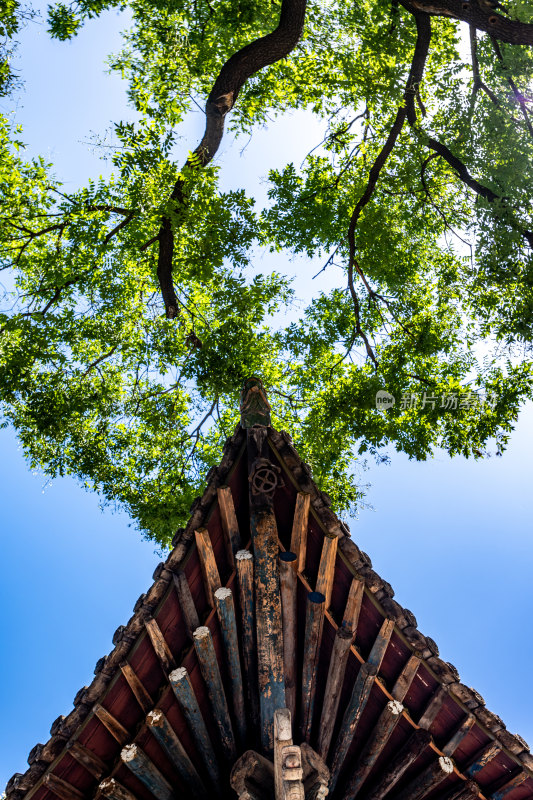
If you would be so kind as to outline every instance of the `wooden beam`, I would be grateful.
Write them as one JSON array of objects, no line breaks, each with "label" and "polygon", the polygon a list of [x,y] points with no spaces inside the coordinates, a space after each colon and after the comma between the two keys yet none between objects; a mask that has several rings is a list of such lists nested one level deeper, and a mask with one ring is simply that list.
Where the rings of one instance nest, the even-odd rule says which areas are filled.
[{"label": "wooden beam", "polygon": [[305,800],[305,792],[303,782],[302,752],[299,746],[291,745],[287,745],[282,748],[281,754],[282,784],[282,792],[281,796],[282,800]]},{"label": "wooden beam", "polygon": [[307,542],[307,535],[308,519],[310,504],[310,494],[302,492],[298,492],[296,499],[296,503],[293,522],[290,550],[298,556],[297,572],[303,572],[305,569]]},{"label": "wooden beam", "polygon": [[318,753],[325,761],[328,755],[338,710],[345,672],[353,636],[352,630],[347,628],[343,624],[337,629],[330,659],[328,674],[319,729],[318,748]]},{"label": "wooden beam", "polygon": [[268,753],[273,752],[273,726],[274,714],[277,709],[285,707],[285,695],[283,653],[283,637],[278,558],[279,547],[277,526],[273,510],[268,507],[264,509],[255,509],[251,516],[251,525],[255,565],[256,613],[258,681],[260,708],[260,726],[262,747]]},{"label": "wooden beam", "polygon": [[395,800],[421,800],[426,794],[435,789],[438,785],[452,774],[454,770],[453,763],[448,757],[442,756],[427,767],[424,771],[410,782],[399,794],[395,795]]},{"label": "wooden beam", "polygon": [[126,662],[121,662],[120,667],[121,671],[136,699],[142,710],[146,713],[153,707],[153,702],[149,694],[140,680],[130,665]]},{"label": "wooden beam", "polygon": [[219,588],[214,594],[217,614],[221,630],[227,668],[231,686],[234,716],[236,723],[238,737],[241,745],[246,743],[246,719],[244,697],[237,630],[236,618],[232,592],[230,588]]},{"label": "wooden beam", "polygon": [[342,623],[348,628],[352,630],[354,637],[357,631],[357,627],[364,594],[364,581],[353,577],[351,584]]},{"label": "wooden beam", "polygon": [[169,676],[169,681],[178,702],[187,722],[190,732],[210,778],[214,786],[218,787],[220,783],[220,773],[218,764],[204,720],[201,712],[187,671],[183,666],[172,672]]},{"label": "wooden beam", "polygon": [[455,792],[453,789],[450,795],[446,795],[445,800],[477,800],[480,793],[480,787],[474,780],[467,780],[466,782],[462,783],[455,787]]},{"label": "wooden beam", "polygon": [[421,663],[421,658],[414,653],[407,661],[396,681],[391,692],[393,698],[399,702],[403,702],[411,686],[413,680]]},{"label": "wooden beam", "polygon": [[283,795],[283,779],[282,770],[283,766],[282,759],[282,749],[286,746],[293,744],[292,733],[291,711],[287,708],[276,710],[274,716],[274,778],[275,800],[284,800]]},{"label": "wooden beam", "polygon": [[66,781],[51,773],[47,773],[43,780],[44,785],[62,800],[83,800],[84,796],[81,791]]},{"label": "wooden beam", "polygon": [[196,542],[204,579],[204,583],[208,604],[213,608],[215,607],[214,600],[214,592],[222,585],[211,542],[208,530],[204,528],[195,531]]},{"label": "wooden beam", "polygon": [[376,666],[378,673],[394,628],[394,620],[386,618],[384,619],[369,656],[366,662],[375,666]]},{"label": "wooden beam", "polygon": [[133,743],[125,746],[121,752],[121,760],[128,768],[148,789],[157,800],[174,800],[174,793],[173,789],[166,779],[138,745]]},{"label": "wooden beam", "polygon": [[76,740],[67,743],[66,748],[68,753],[79,763],[94,777],[99,780],[106,772],[108,768],[103,760],[91,750]]},{"label": "wooden beam", "polygon": [[297,582],[296,565],[297,557],[295,553],[288,551],[280,554],[280,586],[282,606],[283,641],[283,654],[285,685],[285,704],[294,719],[296,712],[297,652]]},{"label": "wooden beam", "polygon": [[199,618],[185,573],[181,570],[173,574],[173,581],[177,594],[180,607],[185,623],[185,625],[191,639],[194,631],[200,624]]},{"label": "wooden beam", "polygon": [[403,711],[403,705],[397,701],[393,700],[387,703],[364,746],[362,751],[355,763],[352,776],[343,796],[343,800],[352,800],[357,796],[369,774],[381,754],[400,719]]},{"label": "wooden beam", "polygon": [[137,800],[135,795],[114,778],[110,778],[106,778],[100,783],[98,788],[100,793],[111,800]]},{"label": "wooden beam", "polygon": [[125,745],[131,736],[126,729],[104,708],[99,704],[95,704],[93,711],[95,715],[120,745]]},{"label": "wooden beam", "polygon": [[330,793],[333,793],[339,777],[341,769],[354,736],[357,727],[371,692],[377,672],[376,665],[365,663],[360,668],[352,692],[350,700],[344,714],[341,726],[334,749],[333,762],[331,768]]},{"label": "wooden beam", "polygon": [[217,725],[225,758],[232,761],[236,758],[236,748],[233,730],[223,685],[209,628],[201,625],[193,634],[194,645],[200,668],[207,690],[213,713]]},{"label": "wooden beam", "polygon": [[145,621],[145,626],[155,652],[159,660],[166,677],[166,675],[176,667],[174,658],[160,628],[155,619],[150,618]]},{"label": "wooden beam", "polygon": [[302,675],[301,715],[300,723],[302,739],[308,742],[311,736],[316,689],[317,673],[322,637],[325,608],[325,595],[319,592],[309,592],[307,598]]},{"label": "wooden beam", "polygon": [[439,686],[431,698],[425,710],[418,723],[420,727],[425,728],[429,730],[432,724],[440,711],[447,696],[446,690],[441,686]]},{"label": "wooden beam", "polygon": [[234,570],[235,567],[235,556],[242,546],[241,539],[232,496],[231,489],[229,486],[217,487],[217,495],[221,518],[222,526],[225,538],[227,554],[229,563]]},{"label": "wooden beam", "polygon": [[323,594],[326,598],[324,607],[328,610],[331,602],[331,596],[334,577],[338,540],[338,536],[325,536],[323,542],[316,585],[316,591]]},{"label": "wooden beam", "polygon": [[446,756],[452,756],[464,738],[466,737],[476,721],[475,716],[469,713],[459,726],[456,732],[442,748],[442,753]]},{"label": "wooden beam", "polygon": [[170,759],[192,796],[200,800],[206,797],[206,789],[198,774],[189,756],[163,712],[158,709],[152,711],[147,715],[146,720],[148,726],[156,739]]},{"label": "wooden beam", "polygon": [[464,770],[465,774],[472,778],[478,773],[501,752],[502,748],[500,744],[495,741],[491,741],[476,753],[468,767]]},{"label": "wooden beam", "polygon": [[408,740],[384,771],[379,777],[379,781],[370,792],[366,794],[366,800],[382,800],[387,794],[396,784],[407,770],[428,746],[431,742],[431,736],[427,730],[423,729],[418,729],[413,732]]},{"label": "wooden beam", "polygon": [[522,770],[516,774],[508,781],[496,791],[490,795],[491,800],[502,800],[506,795],[526,781],[530,776],[527,772]]},{"label": "wooden beam", "polygon": [[239,550],[235,556],[239,591],[239,602],[241,614],[241,640],[246,689],[251,722],[255,730],[259,729],[259,705],[257,683],[257,654],[255,628],[254,573],[253,554],[247,550]]}]

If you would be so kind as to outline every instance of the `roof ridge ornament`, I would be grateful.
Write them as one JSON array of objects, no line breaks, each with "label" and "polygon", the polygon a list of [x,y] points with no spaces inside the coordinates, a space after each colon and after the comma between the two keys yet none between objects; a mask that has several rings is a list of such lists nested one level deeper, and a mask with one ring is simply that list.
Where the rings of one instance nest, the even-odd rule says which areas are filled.
[{"label": "roof ridge ornament", "polygon": [[240,403],[241,421],[241,426],[246,429],[251,428],[257,425],[267,427],[271,427],[270,405],[261,379],[256,376],[250,376],[244,383],[241,393]]}]

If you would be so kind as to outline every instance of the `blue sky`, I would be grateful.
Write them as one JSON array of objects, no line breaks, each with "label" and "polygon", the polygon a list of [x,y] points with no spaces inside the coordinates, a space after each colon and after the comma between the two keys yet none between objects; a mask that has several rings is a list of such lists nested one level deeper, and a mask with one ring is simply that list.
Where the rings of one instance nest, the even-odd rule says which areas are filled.
[{"label": "blue sky", "polygon": [[[527,625],[533,610],[533,558],[530,447],[533,431],[533,409],[530,405],[522,414],[505,457],[477,463],[438,455],[431,461],[419,464],[393,453],[391,466],[371,467],[361,478],[371,484],[367,498],[375,510],[363,509],[351,525],[353,539],[372,557],[375,569],[394,586],[398,601],[416,613],[420,629],[438,642],[443,658],[456,664],[465,683],[476,687],[511,730],[533,742],[533,709],[528,693],[524,693],[522,675],[529,672],[533,647]],[[68,714],[77,689],[90,682],[95,661],[112,648],[111,637],[117,626],[127,621],[137,596],[146,589],[159,557],[152,544],[142,541],[124,514],[100,509],[97,497],[82,490],[69,478],[47,485],[44,477],[31,475],[11,431],[0,431],[0,499],[2,511],[0,591],[3,613],[0,668],[0,788],[14,771],[25,771],[27,754],[36,741],[46,742],[51,722],[60,714]],[[87,144],[91,132],[102,133],[113,119],[131,117],[119,78],[104,75],[104,56],[119,47],[118,34],[124,22],[113,12],[90,24],[73,43],[49,42],[44,26],[32,23],[23,34],[20,63],[27,89],[18,104],[8,104],[24,127],[30,151],[48,156],[69,188],[106,169]],[[301,115],[271,123],[269,131],[260,131],[240,154],[246,141],[225,140],[220,157],[225,187],[243,185],[260,196],[265,167],[294,158],[298,161],[317,142],[318,128]],[[288,262],[277,256],[277,268],[296,276],[296,290],[302,302],[333,278],[325,272],[314,284],[308,280],[309,266],[301,259]],[[184,153],[194,145],[203,121],[199,113],[185,125]]]}]

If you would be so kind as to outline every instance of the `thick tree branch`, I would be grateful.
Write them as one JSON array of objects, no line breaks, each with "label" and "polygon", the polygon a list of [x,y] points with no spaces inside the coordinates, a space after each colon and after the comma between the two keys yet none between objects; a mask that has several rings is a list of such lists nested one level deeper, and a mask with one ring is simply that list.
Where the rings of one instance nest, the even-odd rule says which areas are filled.
[{"label": "thick tree branch", "polygon": [[[304,24],[307,0],[282,0],[279,24],[275,30],[247,45],[229,58],[223,66],[213,86],[206,103],[206,125],[204,134],[192,157],[186,162],[186,167],[195,169],[207,166],[216,154],[223,136],[225,117],[233,107],[244,83],[255,73],[287,56],[294,48],[301,37]],[[172,221],[169,216],[164,216],[158,235],[159,247],[157,273],[168,318],[174,318],[177,310],[177,303],[172,276],[172,265],[174,246],[174,235]],[[183,179],[179,178],[170,197],[177,212],[187,201]]]}]

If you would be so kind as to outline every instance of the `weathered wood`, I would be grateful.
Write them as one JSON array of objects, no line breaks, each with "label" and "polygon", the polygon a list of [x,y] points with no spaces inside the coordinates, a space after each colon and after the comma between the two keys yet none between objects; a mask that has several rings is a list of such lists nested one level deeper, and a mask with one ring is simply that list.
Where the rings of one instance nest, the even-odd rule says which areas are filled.
[{"label": "weathered wood", "polygon": [[354,736],[357,727],[371,692],[377,672],[376,666],[366,663],[361,665],[353,688],[350,700],[344,714],[340,730],[334,748],[333,762],[331,768],[330,790],[332,794],[337,783],[341,769]]},{"label": "weathered wood", "polygon": [[195,537],[203,575],[206,595],[209,605],[213,608],[215,607],[214,598],[214,592],[221,587],[221,581],[212,546],[208,530],[204,528],[195,531]]},{"label": "weathered wood", "polygon": [[194,631],[200,624],[199,618],[185,573],[181,570],[173,574],[173,580],[182,614],[185,622],[185,625],[191,639]]},{"label": "weathered wood", "polygon": [[252,750],[247,750],[233,765],[230,776],[230,784],[240,800],[271,800],[274,796],[274,766],[267,758]]},{"label": "weathered wood", "polygon": [[418,723],[420,727],[425,728],[429,730],[432,724],[440,711],[447,696],[446,690],[440,685],[430,699],[428,704]]},{"label": "weathered wood", "polygon": [[278,534],[275,517],[272,509],[254,510],[251,516],[251,525],[255,564],[256,614],[258,678],[260,706],[260,726],[262,747],[267,752],[273,752],[273,726],[274,712],[279,708],[285,707],[285,694],[283,656],[283,634],[278,559]]},{"label": "weathered wood", "polygon": [[218,764],[206,726],[202,715],[187,671],[183,666],[172,672],[169,676],[169,681],[178,702],[187,722],[189,729],[212,783],[217,787],[220,783],[220,773]]},{"label": "weathered wood", "polygon": [[246,690],[249,707],[249,716],[254,729],[259,729],[259,704],[257,682],[257,654],[255,628],[254,573],[253,554],[247,550],[239,550],[235,556],[239,591],[239,602],[241,614],[241,640]]},{"label": "weathered wood", "polygon": [[217,614],[221,630],[229,678],[230,678],[234,713],[238,736],[241,746],[246,742],[246,719],[242,676],[239,652],[236,618],[232,592],[230,588],[219,588],[214,594]]},{"label": "weathered wood", "polygon": [[366,662],[377,667],[378,672],[394,629],[394,620],[385,618],[384,619],[369,656]]},{"label": "weathered wood", "polygon": [[121,671],[142,710],[146,713],[153,707],[152,699],[142,683],[132,668],[127,662],[121,662],[120,667]]},{"label": "weathered wood", "polygon": [[441,748],[444,755],[448,756],[452,756],[462,741],[467,735],[475,723],[477,719],[471,714],[465,718],[456,731],[446,744]]},{"label": "weathered wood", "polygon": [[274,778],[275,800],[283,800],[282,750],[286,746],[293,745],[291,713],[288,708],[276,710],[274,716]]},{"label": "weathered wood", "polygon": [[422,773],[415,778],[399,793],[395,796],[395,800],[421,800],[427,793],[435,788],[443,781],[451,775],[453,771],[453,762],[447,756],[441,756],[427,767]]},{"label": "weathered wood", "polygon": [[121,760],[128,768],[148,789],[157,800],[173,800],[174,796],[173,789],[166,779],[138,745],[133,743],[125,746],[121,752]]},{"label": "weathered wood", "polygon": [[474,800],[479,797],[480,789],[478,784],[472,780],[467,780],[466,782],[462,782],[457,786],[454,787],[449,794],[446,794],[444,800]]},{"label": "weathered wood", "polygon": [[295,745],[287,745],[282,748],[281,755],[281,791],[280,800],[305,800],[304,788],[302,778],[303,778],[302,755],[300,747]]},{"label": "weathered wood", "polygon": [[330,772],[323,760],[305,741],[300,746],[302,759],[303,775],[303,780],[306,800],[323,800],[329,793],[328,785],[329,785]]},{"label": "weathered wood", "polygon": [[508,781],[496,791],[490,794],[491,800],[503,800],[504,797],[514,789],[522,784],[530,777],[528,772],[522,770],[516,774]]},{"label": "weathered wood", "polygon": [[400,719],[404,708],[400,702],[393,700],[387,703],[354,766],[352,776],[349,781],[342,800],[352,800],[357,796],[368,776],[382,752]]},{"label": "weathered wood", "polygon": [[501,752],[502,748],[500,744],[495,741],[491,741],[477,752],[467,768],[464,770],[465,774],[472,778],[478,773]]},{"label": "weathered wood", "polygon": [[427,730],[423,729],[417,729],[410,737],[406,743],[397,754],[379,777],[379,781],[370,792],[366,794],[366,800],[382,800],[400,779],[407,770],[416,760],[431,742],[431,736]]},{"label": "weathered wood", "polygon": [[323,542],[316,584],[316,591],[325,596],[325,608],[328,609],[331,602],[331,596],[334,577],[338,538],[337,536],[325,536]]},{"label": "weathered wood", "polygon": [[347,601],[343,618],[343,624],[348,629],[352,629],[354,637],[357,631],[357,627],[364,594],[364,581],[354,578],[351,583]]},{"label": "weathered wood", "polygon": [[168,756],[194,798],[205,798],[207,793],[204,785],[189,756],[163,712],[159,709],[149,712],[146,718],[146,722],[152,733]]},{"label": "weathered wood", "polygon": [[90,749],[83,745],[77,740],[67,743],[67,752],[92,775],[98,780],[107,772],[107,767],[104,761]]},{"label": "weathered wood", "polygon": [[174,658],[160,628],[155,619],[151,618],[145,620],[145,626],[155,652],[159,660],[163,670],[166,676],[176,666]]},{"label": "weathered wood", "polygon": [[114,778],[106,778],[100,783],[98,788],[100,793],[111,800],[137,800],[135,795]]},{"label": "weathered wood", "polygon": [[330,746],[339,705],[346,667],[353,635],[353,631],[342,624],[337,630],[331,655],[319,729],[318,752],[322,758],[326,761]]},{"label": "weathered wood", "polygon": [[302,740],[309,741],[311,734],[316,691],[317,671],[321,645],[325,610],[325,595],[318,592],[309,592],[307,598],[302,675],[301,713],[300,721]]},{"label": "weathered wood", "polygon": [[214,717],[217,724],[223,751],[226,758],[231,760],[235,758],[236,748],[234,735],[223,685],[209,628],[201,625],[194,633],[193,638],[200,669],[205,682]]},{"label": "weathered wood", "polygon": [[297,569],[298,572],[303,572],[305,568],[307,545],[307,535],[308,519],[310,504],[310,494],[302,492],[297,493],[292,531],[290,551],[296,553],[298,558]]},{"label": "weathered wood", "polygon": [[407,661],[396,681],[391,692],[393,698],[399,702],[403,702],[410,688],[421,662],[421,658],[414,653]]},{"label": "weathered wood", "polygon": [[104,708],[100,704],[96,704],[93,708],[94,714],[107,729],[119,744],[124,745],[130,737],[128,732],[115,717],[114,717]]},{"label": "weathered wood", "polygon": [[297,582],[296,565],[297,557],[295,553],[288,551],[280,554],[280,586],[282,606],[283,638],[283,653],[285,684],[285,704],[294,719],[296,711],[297,649]]},{"label": "weathered wood", "polygon": [[231,489],[229,486],[217,487],[217,494],[221,518],[222,526],[225,538],[226,548],[229,562],[232,568],[235,568],[235,556],[242,546],[241,539],[232,496]]},{"label": "weathered wood", "polygon": [[60,798],[60,800],[83,800],[84,796],[83,793],[66,781],[51,773],[47,773],[43,779],[44,785]]}]

